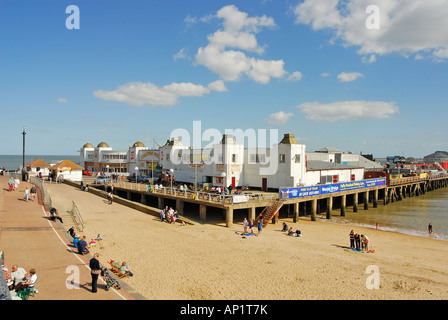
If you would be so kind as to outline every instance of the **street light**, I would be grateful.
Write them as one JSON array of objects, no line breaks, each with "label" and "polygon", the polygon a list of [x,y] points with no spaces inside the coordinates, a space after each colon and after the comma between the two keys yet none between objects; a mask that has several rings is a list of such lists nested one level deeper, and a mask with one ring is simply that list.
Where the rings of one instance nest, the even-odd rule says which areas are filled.
[{"label": "street light", "polygon": [[139,169],[136,165],[135,170],[135,176],[136,188],[137,190],[137,186],[138,172]]},{"label": "street light", "polygon": [[173,185],[172,187],[173,180],[172,175],[173,177],[174,169],[171,168],[169,171],[170,173],[171,189],[171,194],[173,194]]},{"label": "street light", "polygon": [[221,174],[223,185],[222,191],[223,199],[223,204],[225,204],[225,187],[224,189],[225,184],[224,182],[226,177],[226,173],[224,172],[221,173]]}]

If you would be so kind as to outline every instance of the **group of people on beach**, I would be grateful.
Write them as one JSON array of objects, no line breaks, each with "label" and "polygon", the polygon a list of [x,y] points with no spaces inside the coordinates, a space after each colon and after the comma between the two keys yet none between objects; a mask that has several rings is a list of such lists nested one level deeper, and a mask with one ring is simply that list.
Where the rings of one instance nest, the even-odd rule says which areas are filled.
[{"label": "group of people on beach", "polygon": [[[255,233],[253,231],[254,225],[254,221],[253,219],[247,220],[247,218],[244,218],[243,221],[243,230],[244,234],[245,234],[249,233],[249,229],[251,234]],[[259,236],[262,231],[262,217],[261,214],[258,218],[257,224],[258,234]]]},{"label": "group of people on beach", "polygon": [[[171,207],[170,206],[169,210],[167,205],[164,210],[163,208],[160,213],[160,218],[162,223],[163,222],[165,221],[171,224],[171,223],[175,223],[179,218],[179,216],[178,212]],[[182,226],[186,225],[185,224],[183,220],[182,222]]]},{"label": "group of people on beach", "polygon": [[366,235],[355,233],[353,229],[349,234],[350,242],[350,248],[359,251],[363,250],[368,252],[369,248],[369,244],[370,240],[369,239]]},{"label": "group of people on beach", "polygon": [[96,238],[91,238],[91,242],[87,242],[87,238],[85,235],[81,236],[76,232],[76,227],[73,225],[72,227],[67,230],[67,231],[73,239],[73,245],[77,250],[79,254],[84,255],[90,253],[90,248],[96,246],[97,241],[100,242],[104,239],[103,238],[101,234],[98,234]]},{"label": "group of people on beach", "polygon": [[284,223],[283,221],[282,226],[282,230],[283,232],[287,232],[288,236],[299,237],[303,236],[302,235],[300,230],[298,229],[294,231],[292,227],[291,228],[290,226],[288,230],[288,226],[285,221]]}]

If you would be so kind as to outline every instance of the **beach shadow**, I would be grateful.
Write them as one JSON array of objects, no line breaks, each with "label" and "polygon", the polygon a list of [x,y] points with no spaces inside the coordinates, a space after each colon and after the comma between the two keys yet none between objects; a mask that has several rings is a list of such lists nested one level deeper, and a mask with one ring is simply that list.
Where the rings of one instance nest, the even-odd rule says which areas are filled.
[{"label": "beach shadow", "polygon": [[[70,285],[76,286],[90,292],[92,291],[92,287],[91,283],[87,282],[83,284],[71,284],[70,282]],[[107,286],[106,284],[102,284],[98,283],[97,285],[97,289],[100,290],[106,290]]]},{"label": "beach shadow", "polygon": [[339,248],[348,249],[353,249],[348,246],[345,246],[334,244],[331,245]]}]

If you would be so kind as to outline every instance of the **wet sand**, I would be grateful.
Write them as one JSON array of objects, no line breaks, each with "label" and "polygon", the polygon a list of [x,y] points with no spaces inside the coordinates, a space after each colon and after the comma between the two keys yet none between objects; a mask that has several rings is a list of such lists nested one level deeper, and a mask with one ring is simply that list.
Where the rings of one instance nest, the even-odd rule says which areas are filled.
[{"label": "wet sand", "polygon": [[[47,184],[54,205],[61,212],[70,209],[72,199],[76,203],[85,222],[84,234],[89,240],[101,233],[105,240],[91,249],[91,253],[100,252],[100,262],[106,266],[109,259],[128,262],[134,274],[132,278],[123,280],[146,298],[152,300],[164,299],[187,300],[284,300],[311,299],[323,300],[334,299],[383,299],[387,300],[404,299],[448,299],[448,242],[440,240],[319,221],[313,222],[305,218],[294,224],[291,219],[280,219],[280,223],[267,226],[259,236],[249,236],[245,238],[235,232],[242,232],[242,221],[234,221],[233,227],[227,228],[224,221],[183,226],[161,222],[159,218],[116,204],[109,205],[105,199],[64,184]],[[348,250],[350,229],[358,233],[368,235],[373,253],[361,253]],[[295,229],[300,229],[303,236],[299,238],[287,236],[280,228],[283,220]],[[64,221],[68,229],[71,225]]]}]

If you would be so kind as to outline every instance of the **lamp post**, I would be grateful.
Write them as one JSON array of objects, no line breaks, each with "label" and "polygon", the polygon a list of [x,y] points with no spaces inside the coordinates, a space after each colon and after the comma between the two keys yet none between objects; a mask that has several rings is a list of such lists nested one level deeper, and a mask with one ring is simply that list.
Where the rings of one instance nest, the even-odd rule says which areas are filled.
[{"label": "lamp post", "polygon": [[223,185],[222,192],[223,200],[223,204],[225,204],[225,187],[224,189],[225,184],[224,182],[226,177],[226,173],[224,172],[221,173],[221,174]]},{"label": "lamp post", "polygon": [[171,194],[173,194],[173,184],[172,186],[173,181],[173,177],[174,169],[170,168],[172,169],[169,170],[170,174],[171,190]]},{"label": "lamp post", "polygon": [[25,126],[23,126],[23,130],[22,134],[23,136],[23,150],[22,167],[22,181],[24,181],[26,180],[25,173],[25,137],[26,133],[25,130]]}]

